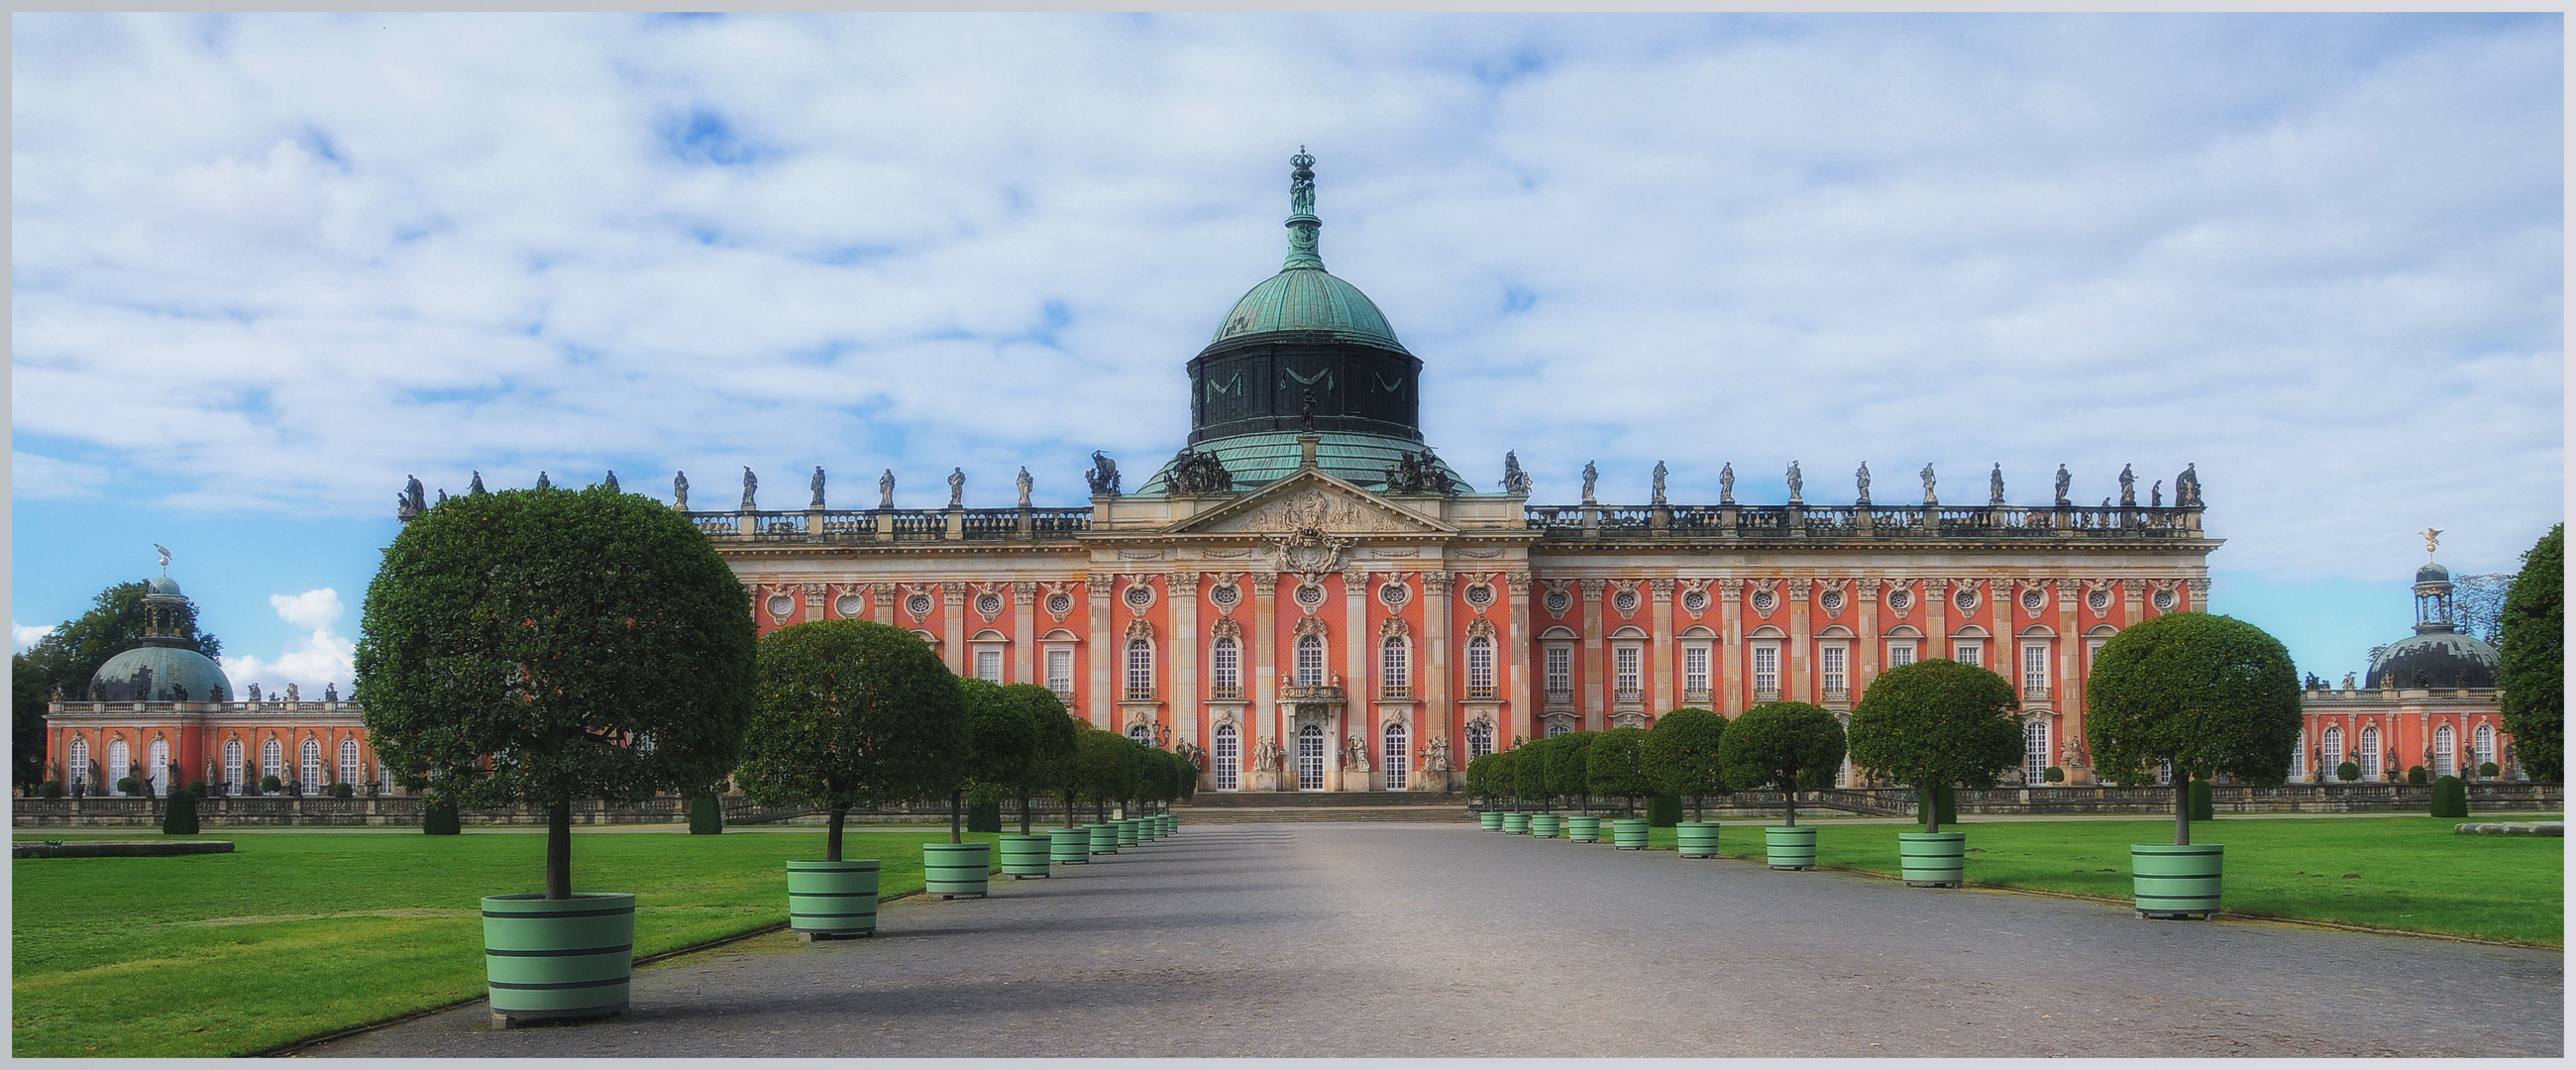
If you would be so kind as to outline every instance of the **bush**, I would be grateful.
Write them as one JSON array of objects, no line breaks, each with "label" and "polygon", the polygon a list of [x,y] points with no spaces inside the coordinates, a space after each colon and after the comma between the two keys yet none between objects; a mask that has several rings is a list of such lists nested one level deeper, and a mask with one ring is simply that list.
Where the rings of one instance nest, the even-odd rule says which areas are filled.
[{"label": "bush", "polygon": [[142,790],[142,783],[137,777],[127,776],[119,779],[115,786],[118,793],[126,795],[140,795]]},{"label": "bush", "polygon": [[330,785],[329,796],[335,799],[354,799],[355,791],[352,785],[344,781]]},{"label": "bush", "polygon": [[1808,703],[1777,701],[1754,706],[1727,726],[1717,750],[1718,763],[1725,781],[1745,788],[1782,790],[1787,796],[1784,822],[1793,827],[1796,792],[1826,787],[1847,752],[1844,727],[1831,712]]},{"label": "bush", "polygon": [[839,861],[847,812],[857,806],[949,795],[970,752],[972,738],[959,680],[921,639],[898,627],[860,620],[813,621],[779,629],[757,640],[758,699],[735,780],[754,804],[810,806],[827,810],[825,861]]},{"label": "bush", "polygon": [[2214,820],[2214,805],[2212,787],[2209,781],[2196,778],[2190,782],[2188,789],[2190,819],[2196,821]]},{"label": "bush", "polygon": [[[2493,762],[2484,762],[2479,765],[2477,772],[2481,779],[2492,779],[2498,777],[2501,771],[2498,765]],[[59,787],[56,785],[56,794],[59,795]]]},{"label": "bush", "polygon": [[2406,779],[2409,784],[2419,785],[2428,783],[2429,778],[2428,771],[2421,765],[2409,767],[2406,774]]},{"label": "bush", "polygon": [[1956,815],[1942,812],[1939,801],[1950,797],[1947,789],[1960,784],[1980,788],[1995,786],[1997,774],[2024,760],[2024,731],[2018,717],[2019,701],[2010,684],[1991,670],[1944,659],[1930,659],[1892,669],[1871,683],[1849,718],[1849,754],[1856,765],[1917,787],[1921,822],[1931,833]]},{"label": "bush", "polygon": [[39,788],[39,795],[44,798],[52,799],[61,798],[65,795],[65,790],[60,780],[49,780],[43,781]]},{"label": "bush", "polygon": [[184,788],[170,792],[161,831],[166,835],[197,835],[200,830],[200,825],[195,792]]},{"label": "bush", "polygon": [[2043,773],[2043,781],[2050,784],[2063,783],[2066,779],[2066,773],[2062,767],[2052,765],[2046,768]]},{"label": "bush", "polygon": [[1664,795],[1648,796],[1646,809],[1650,827],[1660,828],[1673,827],[1679,823],[1683,814],[1682,800],[1676,796]]},{"label": "bush", "polygon": [[457,835],[461,833],[461,824],[457,809],[451,804],[432,801],[423,803],[423,831],[429,835]]},{"label": "bush", "polygon": [[1642,748],[1641,758],[1646,774],[1654,784],[1656,793],[1690,801],[1698,818],[1704,820],[1706,796],[1729,791],[1717,765],[1716,755],[1727,721],[1707,709],[1678,708],[1657,719]]},{"label": "bush", "polygon": [[1590,731],[1574,731],[1551,739],[1546,751],[1545,772],[1546,795],[1588,802],[1589,786],[1589,759],[1591,748],[1602,733]]},{"label": "bush", "polygon": [[2507,593],[2499,624],[2497,683],[2505,732],[2514,739],[2514,752],[2527,774],[2535,781],[2556,781],[2562,778],[2565,656],[2563,602],[2563,549],[2564,523],[2555,526],[2523,554],[2523,563]]},{"label": "bush", "polygon": [[1642,747],[1648,733],[1644,728],[1623,727],[1600,733],[1587,749],[1585,789],[1593,797],[1617,797],[1623,801],[1623,813],[1633,812],[1637,797],[1654,794],[1654,786],[1643,768]]},{"label": "bush", "polygon": [[722,834],[724,827],[722,802],[719,797],[712,795],[701,795],[688,800],[688,830],[691,835],[705,835]]},{"label": "bush", "polygon": [[2354,782],[2359,780],[2361,776],[2360,770],[2356,763],[2347,760],[2337,767],[2337,778],[2344,782]]},{"label": "bush", "polygon": [[282,790],[284,785],[280,778],[274,775],[265,775],[260,780],[260,794],[273,794]]},{"label": "bush", "polygon": [[1548,811],[1553,801],[1553,793],[1549,784],[1550,753],[1557,749],[1559,737],[1528,741],[1507,753],[1513,754],[1511,794],[1523,804],[1535,804],[1540,811]]},{"label": "bush", "polygon": [[2465,818],[2470,816],[2465,782],[2455,776],[2446,775],[2433,781],[2430,806],[2430,816],[2438,818]]},{"label": "bush", "polygon": [[[2229,617],[2182,611],[2140,622],[2116,634],[2101,648],[2086,686],[2086,738],[2099,768],[2146,769],[2168,761],[2174,770],[2228,775],[2244,783],[2275,783],[2285,779],[2302,724],[2300,679],[2284,645],[2258,627]],[[2175,844],[2189,846],[2189,780],[2177,775]]]},{"label": "bush", "polygon": [[972,801],[968,803],[964,827],[970,832],[998,833],[1002,831],[1001,803],[996,801]]}]

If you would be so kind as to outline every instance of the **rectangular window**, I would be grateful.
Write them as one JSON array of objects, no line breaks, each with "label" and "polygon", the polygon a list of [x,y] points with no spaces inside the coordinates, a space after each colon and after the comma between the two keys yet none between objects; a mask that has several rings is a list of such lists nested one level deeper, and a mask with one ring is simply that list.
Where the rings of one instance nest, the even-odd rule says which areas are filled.
[{"label": "rectangular window", "polygon": [[1061,699],[1070,701],[1074,695],[1073,674],[1073,652],[1070,648],[1055,647],[1045,650],[1046,686]]},{"label": "rectangular window", "polygon": [[1711,691],[1710,664],[1711,649],[1706,644],[1693,644],[1683,647],[1683,671],[1685,692],[1699,701],[1705,701],[1705,696]]},{"label": "rectangular window", "polygon": [[1490,639],[1480,637],[1470,640],[1467,651],[1468,698],[1472,699],[1489,700],[1495,697],[1495,681],[1494,648]]},{"label": "rectangular window", "polygon": [[1970,641],[1955,642],[1953,660],[1962,664],[1983,667],[1982,642]]},{"label": "rectangular window", "polygon": [[1753,681],[1757,700],[1766,701],[1777,698],[1779,687],[1779,646],[1773,643],[1763,643],[1752,646]]},{"label": "rectangular window", "polygon": [[1382,698],[1401,699],[1410,697],[1409,674],[1409,652],[1401,640],[1390,639],[1382,646],[1381,673]]},{"label": "rectangular window", "polygon": [[2291,757],[2288,780],[2293,783],[2301,782],[2306,779],[2306,757],[2307,747],[2304,728],[2297,735]]},{"label": "rectangular window", "polygon": [[1242,695],[1239,645],[1233,639],[1220,639],[1213,645],[1211,657],[1211,697],[1222,699],[1240,699]]},{"label": "rectangular window", "polygon": [[1888,644],[1888,664],[1891,669],[1911,664],[1917,660],[1917,645],[1910,641],[1895,641]]},{"label": "rectangular window", "polygon": [[1296,663],[1295,678],[1297,686],[1308,687],[1322,687],[1325,680],[1325,649],[1323,639],[1312,635],[1299,638],[1295,653]]},{"label": "rectangular window", "polygon": [[1563,645],[1550,645],[1544,651],[1544,685],[1549,698],[1560,700],[1571,699],[1571,648]]},{"label": "rectangular window", "polygon": [[978,647],[975,652],[975,677],[1000,685],[1003,681],[1003,651],[997,647]]},{"label": "rectangular window", "polygon": [[1632,644],[1623,644],[1614,648],[1614,682],[1618,701],[1636,702],[1641,696],[1641,680],[1642,648]]},{"label": "rectangular window", "polygon": [[2050,765],[2049,725],[2044,719],[2025,725],[2025,762],[2023,772],[2025,784],[2039,786],[2046,784],[2045,771]]},{"label": "rectangular window", "polygon": [[1153,653],[1150,643],[1142,638],[1131,641],[1127,649],[1126,668],[1126,693],[1129,700],[1150,700],[1154,698]]},{"label": "rectangular window", "polygon": [[2022,676],[2023,694],[2025,698],[2047,698],[2049,694],[2049,647],[2044,644],[2029,644],[2022,647]]},{"label": "rectangular window", "polygon": [[1819,651],[1819,661],[1822,693],[1826,699],[1840,699],[1847,695],[1848,680],[1847,663],[1847,646],[1837,643],[1823,645]]}]

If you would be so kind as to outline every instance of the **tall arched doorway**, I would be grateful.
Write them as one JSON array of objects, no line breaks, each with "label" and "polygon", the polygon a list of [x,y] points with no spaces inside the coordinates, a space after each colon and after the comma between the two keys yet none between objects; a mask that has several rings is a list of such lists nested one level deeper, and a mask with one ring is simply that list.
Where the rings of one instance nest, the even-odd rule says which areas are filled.
[{"label": "tall arched doorway", "polygon": [[1297,765],[1298,789],[1302,791],[1319,791],[1324,789],[1325,755],[1326,751],[1324,731],[1320,725],[1309,723],[1299,729],[1297,739]]}]

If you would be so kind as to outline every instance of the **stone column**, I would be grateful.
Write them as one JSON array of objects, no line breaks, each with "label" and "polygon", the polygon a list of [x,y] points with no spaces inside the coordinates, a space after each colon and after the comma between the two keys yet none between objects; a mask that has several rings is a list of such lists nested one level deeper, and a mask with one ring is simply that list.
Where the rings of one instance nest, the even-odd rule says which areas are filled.
[{"label": "stone column", "polygon": [[1783,696],[1796,701],[1815,702],[1818,698],[1811,676],[1812,657],[1809,624],[1810,600],[1814,592],[1814,580],[1805,578],[1792,578],[1786,582],[1791,624],[1786,663],[1783,667],[1787,678],[1782,689]]},{"label": "stone column", "polygon": [[1010,587],[1013,604],[1013,660],[1010,678],[1013,683],[1045,683],[1039,677],[1035,663],[1037,630],[1035,621],[1037,586],[1034,582],[1013,582]]},{"label": "stone column", "polygon": [[[1345,658],[1343,719],[1337,739],[1346,742],[1350,736],[1358,735],[1366,753],[1374,754],[1378,746],[1371,714],[1378,691],[1372,679],[1374,632],[1369,622],[1370,576],[1362,566],[1352,562],[1342,574],[1345,597]],[[1360,774],[1359,784],[1344,783],[1345,790],[1377,790],[1381,782],[1375,776],[1376,762],[1370,762],[1370,773]]]},{"label": "stone column", "polygon": [[799,622],[819,621],[825,619],[824,609],[827,592],[826,585],[819,583],[807,583],[801,585],[803,598],[804,610]]},{"label": "stone column", "polygon": [[1862,577],[1854,583],[1858,624],[1853,661],[1849,667],[1854,675],[1851,686],[1852,695],[1865,694],[1869,685],[1881,671],[1881,656],[1885,644],[1881,635],[1878,615],[1883,581],[1873,577]]},{"label": "stone column", "polygon": [[870,602],[873,620],[877,623],[892,626],[895,622],[895,600],[897,596],[897,588],[895,584],[884,582],[868,584],[871,593]]},{"label": "stone column", "polygon": [[1535,732],[1532,673],[1530,663],[1532,640],[1529,617],[1532,576],[1527,572],[1512,572],[1505,577],[1509,602],[1508,658],[1510,715],[1497,724],[1495,744],[1497,751],[1509,749],[1514,738]]},{"label": "stone column", "polygon": [[1171,600],[1169,619],[1171,623],[1172,694],[1170,698],[1172,746],[1177,747],[1184,739],[1203,749],[1209,741],[1199,738],[1199,634],[1197,604],[1201,575],[1195,571],[1173,572],[1166,577],[1167,594]]},{"label": "stone column", "polygon": [[2210,587],[2210,581],[2206,576],[2186,579],[2184,586],[2188,594],[2176,611],[2208,612]]},{"label": "stone column", "polygon": [[1605,727],[1606,697],[1604,683],[1606,641],[1603,614],[1603,596],[1607,582],[1599,579],[1583,579],[1579,583],[1582,598],[1583,646],[1583,700],[1581,726],[1587,730],[1599,730]]},{"label": "stone column", "polygon": [[950,670],[957,675],[965,675],[968,667],[965,645],[965,603],[968,585],[962,582],[949,581],[940,583],[944,619],[943,654]]},{"label": "stone column", "polygon": [[1921,587],[1925,610],[1926,650],[1919,653],[1918,660],[1937,657],[1946,659],[1951,657],[1950,642],[1947,624],[1948,598],[1948,580],[1926,577]]},{"label": "stone column", "polygon": [[[1247,719],[1244,742],[1247,758],[1256,753],[1259,741],[1267,738],[1286,751],[1289,738],[1284,727],[1285,717],[1279,706],[1275,603],[1279,577],[1275,572],[1252,575],[1254,622],[1246,653],[1253,666],[1250,693],[1254,705]],[[1281,784],[1274,778],[1266,789],[1255,779],[1255,790],[1281,790]],[[1293,751],[1287,751],[1285,762],[1293,764]]]},{"label": "stone column", "polygon": [[1114,717],[1116,694],[1113,688],[1124,655],[1113,631],[1111,609],[1115,575],[1095,574],[1087,578],[1087,600],[1090,624],[1089,631],[1090,705],[1085,712],[1092,726],[1105,730],[1115,730]]},{"label": "stone column", "polygon": [[[1422,679],[1420,711],[1410,760],[1416,769],[1423,768],[1423,758],[1435,736],[1446,741],[1454,770],[1465,752],[1455,724],[1457,718],[1451,699],[1450,625],[1453,578],[1447,571],[1423,572],[1425,626],[1418,671]],[[1446,790],[1448,773],[1428,774],[1413,781],[1419,790]],[[1423,783],[1432,775],[1444,778],[1438,785]]]},{"label": "stone column", "polygon": [[1674,645],[1674,612],[1673,599],[1675,581],[1669,577],[1649,580],[1652,601],[1651,642],[1645,654],[1653,682],[1651,716],[1658,716],[1675,708],[1675,696],[1678,692],[1679,655]]},{"label": "stone column", "polygon": [[1744,581],[1739,578],[1723,578],[1716,581],[1720,596],[1721,630],[1720,652],[1721,677],[1711,685],[1719,697],[1720,714],[1730,718],[1744,711],[1746,679],[1744,674],[1742,620]]}]

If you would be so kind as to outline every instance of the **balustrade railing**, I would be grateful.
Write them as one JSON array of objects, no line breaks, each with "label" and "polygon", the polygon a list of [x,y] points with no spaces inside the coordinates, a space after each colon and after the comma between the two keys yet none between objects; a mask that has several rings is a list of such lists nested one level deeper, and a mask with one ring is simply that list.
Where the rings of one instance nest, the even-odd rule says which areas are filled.
[{"label": "balustrade railing", "polygon": [[1604,530],[1645,530],[1650,527],[1654,509],[1650,507],[1599,507],[1599,527]]},{"label": "balustrade railing", "polygon": [[1633,536],[1638,533],[1692,537],[1818,538],[1969,537],[2190,537],[2198,533],[2200,509],[2164,507],[1879,506],[1805,505],[1528,506],[1523,510],[1528,525],[1553,537]]},{"label": "balustrade railing", "polygon": [[[1017,539],[1061,539],[1089,530],[1091,508],[1009,509],[706,512],[686,514],[692,524],[711,539],[794,538],[863,541],[884,537],[899,541],[1003,541]],[[953,537],[949,528],[952,512],[959,520]]]}]

